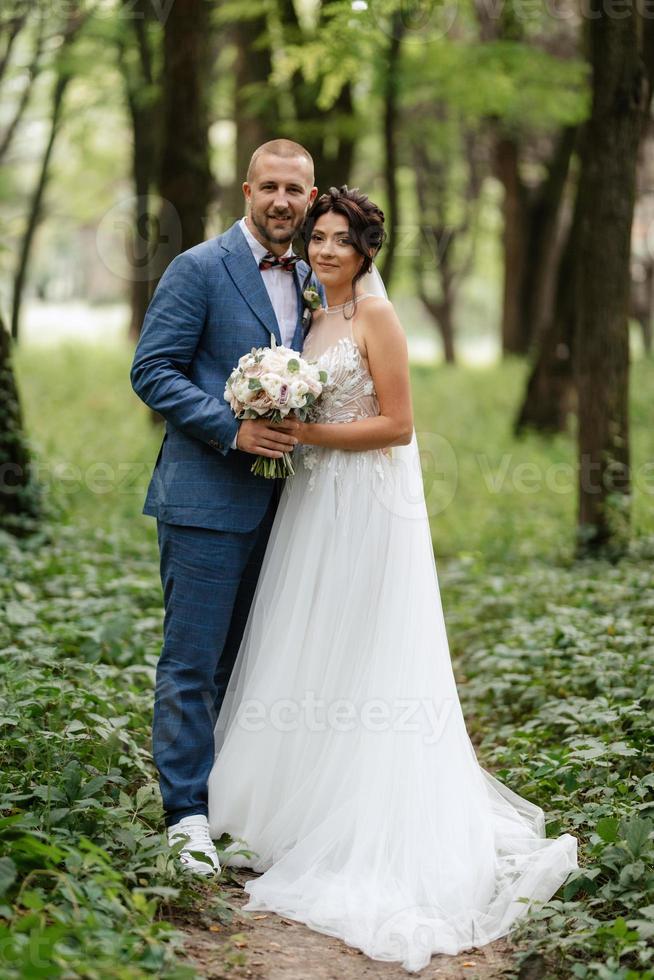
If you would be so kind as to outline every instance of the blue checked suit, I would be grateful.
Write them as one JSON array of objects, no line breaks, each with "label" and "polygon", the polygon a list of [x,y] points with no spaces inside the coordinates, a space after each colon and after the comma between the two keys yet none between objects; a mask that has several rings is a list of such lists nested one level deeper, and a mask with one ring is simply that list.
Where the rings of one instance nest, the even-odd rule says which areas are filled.
[{"label": "blue checked suit", "polygon": [[[223,396],[226,379],[241,356],[253,347],[269,346],[271,333],[281,343],[279,326],[259,269],[237,222],[229,230],[178,255],[165,270],[148,308],[131,369],[132,386],[141,399],[166,419],[165,433],[149,486],[143,512],[156,517],[165,612],[163,646],[157,667],[152,739],[167,826],[190,814],[207,813],[207,779],[215,757],[213,732],[245,626],[275,512],[279,488],[276,481],[254,476],[250,471],[254,456],[230,448],[238,426]],[[298,294],[298,320],[292,347],[303,349],[301,286],[309,267],[301,261],[292,275]]]}]

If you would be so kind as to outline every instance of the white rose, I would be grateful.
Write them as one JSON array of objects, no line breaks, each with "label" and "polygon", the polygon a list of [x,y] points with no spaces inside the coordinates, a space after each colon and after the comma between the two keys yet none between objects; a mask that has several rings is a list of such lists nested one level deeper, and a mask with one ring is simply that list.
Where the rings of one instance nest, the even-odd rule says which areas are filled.
[{"label": "white rose", "polygon": [[241,376],[232,386],[233,393],[236,398],[243,403],[249,402],[252,398],[255,392],[249,388],[249,383],[246,377]]},{"label": "white rose", "polygon": [[283,371],[287,358],[277,350],[267,349],[264,353],[264,357],[261,363],[265,373],[280,373]]},{"label": "white rose", "polygon": [[301,379],[295,379],[289,384],[290,394],[290,405],[294,408],[300,408],[304,406],[306,396],[309,390],[309,387],[305,381]]}]

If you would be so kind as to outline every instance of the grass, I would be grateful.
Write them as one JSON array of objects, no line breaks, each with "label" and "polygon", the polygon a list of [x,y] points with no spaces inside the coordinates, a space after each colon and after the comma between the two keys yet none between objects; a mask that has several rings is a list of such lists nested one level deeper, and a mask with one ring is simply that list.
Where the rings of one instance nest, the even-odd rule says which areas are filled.
[{"label": "grass", "polygon": [[[532,434],[517,441],[510,430],[525,383],[525,364],[516,359],[492,368],[414,367],[413,375],[415,422],[423,457],[426,491],[437,558],[446,559],[466,553],[521,564],[530,559],[565,560],[572,555],[576,503],[574,435],[560,435],[548,441]],[[49,497],[60,510],[61,519],[114,529],[129,525],[131,535],[152,535],[152,522],[138,516],[162,433],[151,424],[147,409],[132,392],[128,378],[130,350],[67,345],[48,351],[33,348],[20,351],[18,361],[28,428],[40,461],[41,477]],[[634,481],[633,524],[636,537],[654,534],[654,429],[648,422],[654,385],[654,362],[640,360],[633,365],[632,398],[632,446]]]},{"label": "grass", "polygon": [[[149,744],[152,685],[162,626],[154,522],[139,513],[160,436],[128,385],[129,351],[67,346],[54,350],[21,349],[18,364],[28,426],[52,514],[40,535],[21,543],[0,536],[0,724],[0,976],[5,977],[190,977],[196,974],[179,956],[179,935],[168,923],[189,916],[229,927],[229,914],[215,885],[192,886],[175,869],[161,835],[161,809]],[[512,439],[511,424],[524,382],[525,366],[515,361],[490,369],[417,368],[414,372],[415,410],[448,632],[465,714],[482,762],[516,791],[544,806],[552,833],[571,831],[579,837],[582,869],[556,898],[530,917],[520,934],[521,960],[541,963],[541,976],[651,980],[654,897],[652,865],[652,746],[648,714],[654,706],[652,570],[654,513],[644,478],[635,481],[633,553],[617,564],[572,561],[575,500],[574,478],[564,479],[574,462],[573,437]],[[642,477],[654,452],[650,401],[654,364],[634,364],[632,406],[634,471]],[[247,955],[225,944],[225,967]]]}]

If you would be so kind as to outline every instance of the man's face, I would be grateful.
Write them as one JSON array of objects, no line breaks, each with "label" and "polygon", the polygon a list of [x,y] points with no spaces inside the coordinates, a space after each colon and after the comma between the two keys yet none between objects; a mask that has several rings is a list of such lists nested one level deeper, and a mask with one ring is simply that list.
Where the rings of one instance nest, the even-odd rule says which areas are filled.
[{"label": "man's face", "polygon": [[296,235],[309,208],[317,196],[317,189],[313,184],[313,175],[311,165],[305,157],[282,158],[271,154],[263,153],[256,161],[251,183],[244,182],[243,189],[248,206],[248,225],[257,238],[275,254],[282,254]]}]

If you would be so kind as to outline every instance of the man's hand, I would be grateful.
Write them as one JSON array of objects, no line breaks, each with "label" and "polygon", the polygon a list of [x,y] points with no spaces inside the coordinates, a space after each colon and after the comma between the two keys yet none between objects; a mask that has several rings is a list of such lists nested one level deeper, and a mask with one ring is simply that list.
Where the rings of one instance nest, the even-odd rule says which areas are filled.
[{"label": "man's hand", "polygon": [[237,438],[237,448],[242,451],[253,454],[273,458],[281,458],[285,452],[290,452],[298,442],[297,435],[299,428],[299,422],[288,419],[281,423],[274,423],[266,419],[242,420],[239,428]]}]

